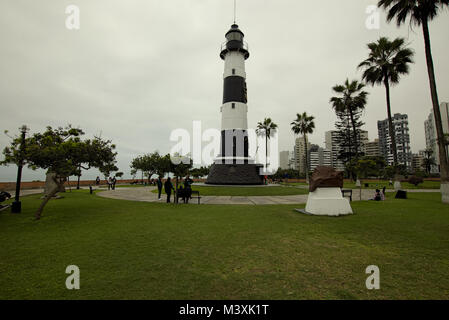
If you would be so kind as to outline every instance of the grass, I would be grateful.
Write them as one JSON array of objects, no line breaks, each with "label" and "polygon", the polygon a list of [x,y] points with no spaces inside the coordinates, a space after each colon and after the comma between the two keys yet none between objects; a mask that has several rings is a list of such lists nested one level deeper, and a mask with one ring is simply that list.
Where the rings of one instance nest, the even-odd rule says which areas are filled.
[{"label": "grass", "polygon": [[[65,194],[65,199],[51,201],[45,210],[43,220],[34,222],[32,215],[39,203],[38,195],[23,198],[23,214],[16,215],[0,212],[0,299],[449,299],[449,206],[441,204],[439,194],[409,194],[410,200],[388,200],[384,202],[354,202],[353,207],[357,214],[342,218],[314,217],[296,213],[291,205],[267,206],[225,206],[203,205],[180,206],[115,200],[98,197],[83,190]],[[81,290],[70,291],[65,288],[66,267],[73,264],[79,266],[81,273]],[[366,267],[374,264],[380,267],[381,290],[370,291],[365,288]]]},{"label": "grass", "polygon": [[[421,184],[415,186],[407,182],[402,182],[401,185],[403,189],[431,189],[440,190],[440,181],[430,181],[426,180]],[[394,186],[389,186],[389,181],[385,180],[362,180],[362,185],[364,189],[374,189],[378,188],[381,189],[385,186],[388,189],[394,189]],[[344,181],[344,188],[351,189],[357,189],[360,187],[356,187],[354,182]],[[289,183],[283,185],[296,186],[307,186],[307,183]],[[366,183],[370,184],[368,188],[365,188],[364,185]]]},{"label": "grass", "polygon": [[[256,187],[230,187],[220,186],[214,187],[193,185],[192,188],[193,191],[199,191],[201,196],[274,196],[289,195],[308,194],[308,189],[297,188],[285,186],[278,186]],[[157,189],[152,191],[154,193],[158,193]]]}]

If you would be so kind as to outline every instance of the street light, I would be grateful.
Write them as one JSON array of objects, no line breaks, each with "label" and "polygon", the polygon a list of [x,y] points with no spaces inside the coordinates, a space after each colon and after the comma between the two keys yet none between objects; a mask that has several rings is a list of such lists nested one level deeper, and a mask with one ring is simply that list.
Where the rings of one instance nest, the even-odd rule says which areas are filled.
[{"label": "street light", "polygon": [[21,213],[21,202],[19,201],[20,195],[20,190],[22,174],[23,162],[23,155],[25,148],[25,140],[26,134],[29,129],[26,125],[24,125],[19,129],[21,132],[21,138],[20,153],[20,157],[18,165],[18,169],[16,185],[15,201],[12,203],[11,210],[12,213]]}]

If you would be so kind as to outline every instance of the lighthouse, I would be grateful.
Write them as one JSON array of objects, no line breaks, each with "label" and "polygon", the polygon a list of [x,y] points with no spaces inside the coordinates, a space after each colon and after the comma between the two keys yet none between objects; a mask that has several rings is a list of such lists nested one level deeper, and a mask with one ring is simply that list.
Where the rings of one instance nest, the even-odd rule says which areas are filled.
[{"label": "lighthouse", "polygon": [[221,142],[220,153],[216,158],[212,166],[206,183],[217,185],[255,185],[263,183],[263,178],[259,173],[262,165],[255,164],[254,160],[250,158],[249,153],[248,120],[247,120],[248,106],[245,63],[250,56],[248,46],[244,39],[244,33],[239,29],[238,25],[234,23],[231,28],[225,35],[226,41],[221,47],[220,56],[224,63],[224,69],[223,102],[220,110],[221,114]]}]

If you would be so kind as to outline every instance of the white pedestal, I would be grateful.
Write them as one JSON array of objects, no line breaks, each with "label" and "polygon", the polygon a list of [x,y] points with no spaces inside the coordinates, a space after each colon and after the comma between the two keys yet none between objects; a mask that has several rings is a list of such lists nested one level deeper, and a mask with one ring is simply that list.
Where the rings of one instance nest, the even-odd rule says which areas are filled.
[{"label": "white pedestal", "polygon": [[395,181],[394,183],[394,187],[395,191],[397,191],[401,190],[401,182],[399,181]]},{"label": "white pedestal", "polygon": [[343,197],[340,188],[317,188],[317,190],[309,193],[308,199],[305,211],[310,214],[315,215],[336,216],[352,214],[353,212],[349,200]]}]

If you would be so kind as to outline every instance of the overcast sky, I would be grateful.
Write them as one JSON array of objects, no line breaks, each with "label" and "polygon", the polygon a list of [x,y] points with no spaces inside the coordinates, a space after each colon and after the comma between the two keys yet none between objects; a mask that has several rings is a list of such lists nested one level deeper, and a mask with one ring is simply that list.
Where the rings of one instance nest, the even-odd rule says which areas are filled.
[{"label": "overcast sky", "polygon": [[[223,84],[223,62],[219,57],[219,48],[233,20],[233,0],[38,0],[1,0],[0,5],[0,92],[1,102],[0,129],[15,133],[21,124],[27,124],[32,132],[41,131],[48,125],[59,126],[70,124],[84,128],[87,137],[100,134],[105,138],[112,139],[118,148],[118,167],[128,175],[130,161],[134,156],[158,150],[167,154],[172,145],[169,141],[171,130],[178,128],[192,129],[192,120],[202,120],[203,129],[220,128],[220,112]],[[416,53],[410,76],[403,78],[399,85],[392,89],[392,110],[409,115],[412,152],[425,148],[424,121],[430,113],[431,104],[421,29],[397,28],[395,24],[387,24],[382,12],[380,30],[368,30],[365,26],[367,6],[378,3],[374,0],[335,0],[313,1],[283,0],[238,0],[237,22],[245,34],[251,55],[247,63],[248,101],[248,123],[252,128],[265,117],[271,117],[279,126],[280,150],[293,150],[294,137],[289,126],[296,113],[305,111],[316,117],[316,130],[310,142],[324,146],[324,132],[334,129],[336,118],[329,104],[333,85],[341,83],[347,78],[360,79],[361,73],[355,68],[367,55],[366,43],[377,40],[380,36],[405,37]],[[440,101],[449,101],[449,44],[448,40],[449,16],[446,10],[430,25],[432,44]],[[369,99],[364,117],[370,140],[377,138],[377,120],[386,119],[385,91],[383,87],[369,88]],[[65,9],[70,3],[80,7],[81,28],[77,31],[65,28]],[[16,167],[0,167],[0,181],[15,181]],[[44,180],[43,173],[25,170],[23,180]],[[4,148],[10,139],[2,133],[0,137],[0,149]],[[97,172],[93,170],[84,177],[95,177]]]}]

